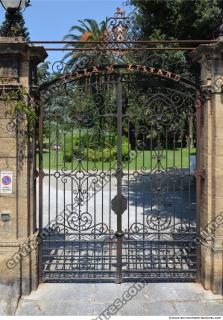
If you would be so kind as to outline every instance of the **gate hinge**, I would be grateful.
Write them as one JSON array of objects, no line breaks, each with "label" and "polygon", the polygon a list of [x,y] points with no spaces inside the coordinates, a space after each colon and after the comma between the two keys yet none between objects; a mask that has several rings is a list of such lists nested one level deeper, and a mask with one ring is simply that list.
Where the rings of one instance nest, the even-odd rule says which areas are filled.
[{"label": "gate hinge", "polygon": [[196,170],[194,174],[194,175],[196,178],[201,177],[199,178],[205,179],[205,170]]}]

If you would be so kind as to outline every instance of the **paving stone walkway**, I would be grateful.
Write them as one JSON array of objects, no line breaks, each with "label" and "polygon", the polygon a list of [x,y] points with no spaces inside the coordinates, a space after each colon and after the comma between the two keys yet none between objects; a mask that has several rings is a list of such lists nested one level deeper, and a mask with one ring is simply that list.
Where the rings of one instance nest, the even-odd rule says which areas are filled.
[{"label": "paving stone walkway", "polygon": [[14,315],[16,311],[17,306],[19,299],[19,288],[17,284],[16,284],[13,286],[6,285],[0,284],[0,316],[3,316]]},{"label": "paving stone walkway", "polygon": [[[70,316],[92,316],[95,318],[101,314],[106,309],[113,304],[118,297],[123,302],[127,300],[122,297],[133,284],[131,283],[126,283],[119,285],[115,284],[95,283],[97,284],[88,283],[76,284],[43,284],[39,286],[38,290],[20,300],[16,313],[16,315],[25,315]],[[204,316],[223,316],[223,301],[222,296],[213,294],[209,291],[204,290],[200,284],[186,283],[151,283],[145,285],[142,290],[137,290],[138,294],[129,301],[124,304],[115,315],[124,316],[178,316],[176,315],[187,316],[195,315]],[[133,296],[136,290],[132,289],[129,293]]]}]

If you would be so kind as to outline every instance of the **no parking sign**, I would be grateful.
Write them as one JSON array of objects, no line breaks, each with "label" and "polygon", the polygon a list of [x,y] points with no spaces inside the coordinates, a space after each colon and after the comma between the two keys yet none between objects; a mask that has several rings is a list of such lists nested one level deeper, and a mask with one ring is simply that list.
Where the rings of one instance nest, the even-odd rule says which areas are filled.
[{"label": "no parking sign", "polygon": [[1,193],[6,194],[11,194],[12,192],[12,187],[13,173],[11,172],[1,171],[1,177],[0,179],[1,187],[0,189]]}]

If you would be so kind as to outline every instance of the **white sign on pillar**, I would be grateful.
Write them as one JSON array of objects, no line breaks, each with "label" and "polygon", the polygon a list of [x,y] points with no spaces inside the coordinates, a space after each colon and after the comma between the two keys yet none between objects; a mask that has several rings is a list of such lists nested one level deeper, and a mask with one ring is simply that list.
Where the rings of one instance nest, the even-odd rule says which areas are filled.
[{"label": "white sign on pillar", "polygon": [[13,190],[13,185],[12,187],[13,181],[13,172],[5,171],[1,171],[0,182],[0,193],[3,194],[11,194]]}]

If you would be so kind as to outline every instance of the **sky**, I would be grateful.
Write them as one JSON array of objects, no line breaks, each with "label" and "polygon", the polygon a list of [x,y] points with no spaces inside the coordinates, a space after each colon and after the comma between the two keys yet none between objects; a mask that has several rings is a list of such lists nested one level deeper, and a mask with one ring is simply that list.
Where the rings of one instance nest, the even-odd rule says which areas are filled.
[{"label": "sky", "polygon": [[[91,18],[96,19],[99,23],[107,16],[113,16],[114,13],[117,7],[121,7],[126,9],[126,12],[130,12],[131,8],[123,6],[124,0],[31,0],[32,6],[26,9],[24,13],[25,21],[30,33],[31,40],[62,40],[65,34],[67,34],[71,26],[78,24],[78,19]],[[64,54],[63,52],[50,52],[47,60],[49,60],[53,62],[62,58]],[[4,10],[0,7],[0,24],[4,18]]]}]

